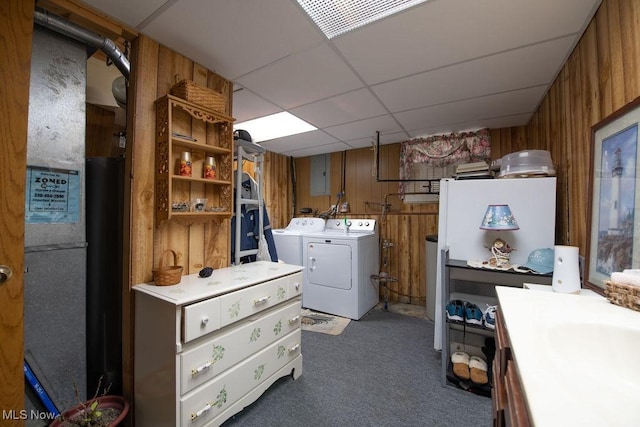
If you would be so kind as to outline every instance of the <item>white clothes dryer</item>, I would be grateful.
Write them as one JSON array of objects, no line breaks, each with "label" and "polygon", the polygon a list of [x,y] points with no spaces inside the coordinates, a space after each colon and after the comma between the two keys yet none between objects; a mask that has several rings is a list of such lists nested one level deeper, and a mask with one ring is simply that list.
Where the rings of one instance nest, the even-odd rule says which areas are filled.
[{"label": "white clothes dryer", "polygon": [[321,218],[312,218],[301,217],[292,219],[285,229],[273,229],[272,232],[279,260],[289,264],[298,265],[303,266],[302,253],[302,235],[306,233],[315,232],[319,232],[323,230],[325,226],[325,220]]},{"label": "white clothes dryer", "polygon": [[379,240],[375,219],[328,219],[322,232],[304,234],[302,238],[303,244],[303,260],[305,269],[303,299],[303,307],[356,320],[360,319],[379,302],[379,285],[370,277],[379,273]]}]

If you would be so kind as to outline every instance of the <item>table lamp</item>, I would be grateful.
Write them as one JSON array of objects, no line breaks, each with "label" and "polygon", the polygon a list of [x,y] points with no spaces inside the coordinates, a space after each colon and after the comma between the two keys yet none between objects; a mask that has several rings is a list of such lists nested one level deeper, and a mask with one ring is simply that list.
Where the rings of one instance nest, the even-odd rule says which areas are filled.
[{"label": "table lamp", "polygon": [[[504,204],[490,204],[487,208],[480,226],[480,229],[491,231],[509,231],[518,230],[519,227],[508,205]],[[492,260],[496,267],[505,267],[509,265],[510,254],[513,249],[501,237],[494,240],[490,249],[493,255]]]}]

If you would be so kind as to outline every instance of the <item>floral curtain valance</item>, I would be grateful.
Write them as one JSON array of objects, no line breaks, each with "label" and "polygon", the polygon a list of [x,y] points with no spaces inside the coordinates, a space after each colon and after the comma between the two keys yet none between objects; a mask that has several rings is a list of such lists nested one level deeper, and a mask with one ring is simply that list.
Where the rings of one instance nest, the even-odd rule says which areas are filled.
[{"label": "floral curtain valance", "polygon": [[415,138],[401,143],[400,158],[400,179],[410,179],[410,168],[412,164],[423,163],[433,167],[444,167],[456,164],[490,160],[490,134],[487,128],[472,132],[454,133],[447,135],[440,135],[423,138]]}]

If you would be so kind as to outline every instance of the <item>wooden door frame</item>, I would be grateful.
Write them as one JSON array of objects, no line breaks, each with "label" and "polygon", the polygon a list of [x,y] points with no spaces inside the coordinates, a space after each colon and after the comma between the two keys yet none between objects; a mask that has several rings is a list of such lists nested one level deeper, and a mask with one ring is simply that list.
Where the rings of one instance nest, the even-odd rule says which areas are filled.
[{"label": "wooden door frame", "polygon": [[11,268],[13,275],[0,289],[0,367],[0,425],[24,425],[20,411],[25,408],[25,397],[23,368],[24,352],[24,282],[23,278],[24,264],[24,211],[29,95],[34,10],[35,0],[5,0],[0,3],[0,55],[3,59],[3,65],[0,70],[0,193],[3,197],[0,201],[0,263]]}]

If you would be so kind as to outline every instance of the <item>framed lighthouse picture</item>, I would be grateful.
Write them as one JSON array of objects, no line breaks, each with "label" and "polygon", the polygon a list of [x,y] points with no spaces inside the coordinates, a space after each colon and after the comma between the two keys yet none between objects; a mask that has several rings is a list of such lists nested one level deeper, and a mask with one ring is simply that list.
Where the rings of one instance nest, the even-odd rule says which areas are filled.
[{"label": "framed lighthouse picture", "polygon": [[633,238],[640,235],[640,218],[636,217],[639,211],[636,207],[640,200],[640,186],[637,180],[637,169],[639,162],[639,150],[638,143],[640,116],[640,98],[636,100],[592,127],[593,150],[592,161],[590,219],[586,280],[589,284],[603,288],[613,272],[640,268],[640,239]]}]

